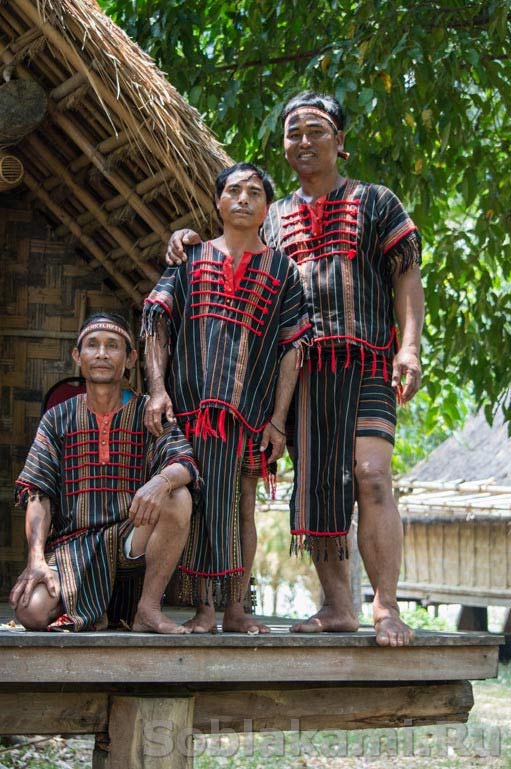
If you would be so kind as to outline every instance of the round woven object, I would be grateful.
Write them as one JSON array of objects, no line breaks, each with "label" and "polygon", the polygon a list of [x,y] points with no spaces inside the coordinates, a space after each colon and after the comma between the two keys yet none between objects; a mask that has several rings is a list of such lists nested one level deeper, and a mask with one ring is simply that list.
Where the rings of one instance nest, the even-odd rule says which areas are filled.
[{"label": "round woven object", "polygon": [[13,188],[19,185],[23,179],[24,171],[23,163],[16,156],[9,154],[0,154],[0,191],[5,191]]}]

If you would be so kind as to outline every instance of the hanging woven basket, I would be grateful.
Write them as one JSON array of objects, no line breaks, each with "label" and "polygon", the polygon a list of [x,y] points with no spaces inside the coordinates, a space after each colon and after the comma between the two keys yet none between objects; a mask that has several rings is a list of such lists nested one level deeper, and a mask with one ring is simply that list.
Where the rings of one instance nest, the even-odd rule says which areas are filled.
[{"label": "hanging woven basket", "polygon": [[6,191],[17,187],[22,181],[24,173],[24,166],[20,159],[14,155],[0,153],[0,192]]}]

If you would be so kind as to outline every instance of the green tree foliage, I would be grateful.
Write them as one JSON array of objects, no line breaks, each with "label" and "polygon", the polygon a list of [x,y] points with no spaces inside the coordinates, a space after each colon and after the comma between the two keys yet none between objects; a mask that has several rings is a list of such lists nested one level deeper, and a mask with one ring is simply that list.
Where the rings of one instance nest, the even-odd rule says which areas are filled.
[{"label": "green tree foliage", "polygon": [[509,0],[481,2],[466,0],[313,0],[102,0],[103,7],[158,63],[175,86],[201,113],[235,159],[252,159],[270,169],[282,193],[295,184],[282,154],[279,113],[288,96],[309,87],[337,95],[349,114],[346,145],[352,156],[343,169],[348,176],[387,184],[403,199],[422,231],[425,245],[424,276],[428,310],[424,363],[428,396],[433,404],[440,402],[453,423],[459,417],[458,392],[469,387],[477,404],[492,407],[501,399],[510,418],[509,365],[511,358],[511,130],[508,107],[511,102],[511,16]]}]

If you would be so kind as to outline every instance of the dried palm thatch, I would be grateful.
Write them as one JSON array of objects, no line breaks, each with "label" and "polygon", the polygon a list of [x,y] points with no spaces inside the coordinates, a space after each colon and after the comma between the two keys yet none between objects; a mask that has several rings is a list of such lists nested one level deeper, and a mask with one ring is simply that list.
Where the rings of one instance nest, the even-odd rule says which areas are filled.
[{"label": "dried palm thatch", "polygon": [[211,195],[215,175],[231,161],[205,126],[196,110],[190,107],[165,78],[154,62],[101,11],[95,0],[0,0],[0,50],[4,79],[17,78],[32,79],[42,86],[48,98],[48,114],[40,125],[17,143],[13,151],[25,165],[24,184],[40,204],[61,238],[71,233],[93,268],[101,263],[123,295],[137,305],[161,271],[161,258],[172,230],[190,223],[208,236],[217,225]]},{"label": "dried palm thatch", "polygon": [[458,520],[476,520],[480,522],[488,520],[511,520],[511,442],[502,410],[498,409],[491,427],[487,422],[482,411],[468,418],[464,426],[441,444],[396,483],[396,491],[399,495],[400,510],[405,520],[435,523]]}]

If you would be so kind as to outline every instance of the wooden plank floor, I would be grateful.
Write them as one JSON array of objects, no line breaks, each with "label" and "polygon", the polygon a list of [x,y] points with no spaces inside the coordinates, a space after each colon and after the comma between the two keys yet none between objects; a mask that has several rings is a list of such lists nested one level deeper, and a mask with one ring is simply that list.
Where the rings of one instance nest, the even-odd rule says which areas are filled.
[{"label": "wooden plank floor", "polygon": [[[363,628],[354,633],[293,634],[289,632],[291,619],[260,618],[271,626],[272,634],[251,636],[232,633],[172,636],[124,632],[75,633],[29,633],[20,628],[7,628],[5,622],[8,617],[4,612],[0,635],[0,668],[4,684],[38,683],[101,684],[107,685],[156,683],[170,685],[202,686],[268,684],[291,684],[298,681],[325,684],[355,682],[430,682],[488,678],[497,675],[498,645],[503,642],[503,637],[485,633],[437,633],[420,631],[410,646],[396,649],[377,647],[373,628]],[[180,620],[191,614],[173,611],[172,616]]]}]

